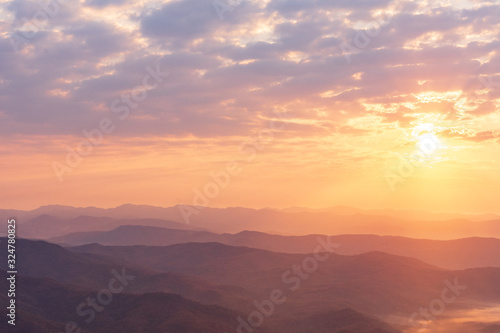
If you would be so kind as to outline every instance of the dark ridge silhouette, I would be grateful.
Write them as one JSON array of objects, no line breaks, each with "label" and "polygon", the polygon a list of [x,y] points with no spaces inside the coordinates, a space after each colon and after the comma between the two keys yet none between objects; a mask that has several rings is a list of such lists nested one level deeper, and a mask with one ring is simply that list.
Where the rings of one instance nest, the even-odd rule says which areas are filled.
[{"label": "dark ridge silhouette", "polygon": [[[150,246],[103,246],[96,243],[68,249],[48,242],[19,239],[17,244],[19,260],[18,264],[20,292],[25,294],[20,299],[26,305],[19,306],[19,310],[29,313],[35,320],[41,317],[40,326],[72,320],[66,316],[75,316],[75,308],[82,300],[108,286],[112,269],[120,271],[123,266],[134,279],[123,293],[113,296],[113,303],[87,329],[91,332],[113,332],[121,329],[125,332],[163,331],[196,332],[217,316],[221,328],[235,331],[238,316],[245,318],[256,309],[254,304],[269,299],[271,290],[280,289],[287,298],[286,302],[275,307],[275,312],[265,320],[262,330],[276,333],[289,332],[298,333],[320,331],[343,332],[375,332],[392,333],[396,331],[383,322],[391,316],[407,317],[441,295],[443,289],[450,284],[467,286],[455,303],[447,304],[447,311],[474,309],[479,306],[498,306],[500,302],[500,268],[482,268],[462,270],[446,270],[415,259],[378,252],[370,252],[357,255],[342,255],[325,252],[318,253],[324,258],[315,269],[306,274],[304,263],[314,258],[314,254],[287,254],[246,247],[231,246],[218,243],[189,243],[158,247]],[[48,293],[66,307],[64,311],[45,304]],[[5,262],[0,262],[0,269],[6,270]],[[160,311],[171,311],[171,317]],[[145,326],[134,325],[132,319]],[[1,244],[6,244],[6,238],[1,238]],[[300,268],[301,276],[294,270]],[[200,322],[195,319],[199,312]]]},{"label": "dark ridge silhouette", "polygon": [[[166,293],[148,293],[137,295],[123,293],[113,295],[111,300],[101,312],[94,311],[95,317],[88,324],[85,320],[90,319],[89,315],[81,316],[76,312],[77,306],[86,300],[90,296],[95,296],[96,290],[87,290],[77,289],[46,279],[18,276],[18,283],[22,285],[17,296],[18,308],[22,311],[18,316],[19,332],[64,332],[66,323],[73,322],[85,332],[123,332],[127,333],[150,332],[178,332],[209,333],[232,332],[236,330],[235,320],[240,314],[234,311],[215,305],[204,305],[184,298],[178,295]],[[0,286],[7,289],[7,281],[2,280]],[[2,295],[0,299],[6,301],[6,296]],[[11,327],[7,327],[8,332],[12,332]],[[268,332],[264,327],[261,332]],[[5,327],[5,319],[1,325]]]}]

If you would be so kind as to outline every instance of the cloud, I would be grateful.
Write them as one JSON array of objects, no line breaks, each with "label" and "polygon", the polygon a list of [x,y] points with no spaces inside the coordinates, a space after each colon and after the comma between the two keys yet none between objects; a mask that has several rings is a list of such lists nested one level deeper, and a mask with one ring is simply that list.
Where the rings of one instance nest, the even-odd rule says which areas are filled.
[{"label": "cloud", "polygon": [[121,6],[128,3],[130,1],[128,0],[88,0],[84,3],[88,6],[98,8],[102,8],[110,6]]},{"label": "cloud", "polygon": [[[265,4],[255,1],[245,1],[224,14],[224,21],[220,20],[212,2],[199,0],[177,0],[164,3],[102,0],[61,7],[62,15],[56,15],[19,52],[12,49],[8,35],[0,37],[0,95],[3,133],[60,135],[65,134],[78,135],[84,126],[90,126],[109,112],[110,103],[141,83],[147,67],[158,63],[171,75],[160,86],[148,93],[148,97],[114,135],[191,135],[205,137],[251,133],[263,125],[260,117],[267,117],[277,109],[291,110],[302,119],[302,125],[289,127],[288,131],[299,137],[323,132],[329,121],[350,134],[348,122],[372,114],[397,128],[406,128],[425,115],[441,119],[444,127],[466,119],[495,115],[498,111],[498,89],[491,89],[479,97],[473,94],[481,84],[479,77],[500,72],[497,50],[500,32],[497,17],[500,6],[489,4],[465,8],[450,6],[422,6],[400,1],[271,1]],[[8,10],[13,19],[10,23],[10,33],[23,33],[22,19],[31,17],[40,8],[37,3],[13,1]],[[341,47],[345,42],[352,43],[357,34],[368,36],[369,44],[351,55],[349,64]],[[428,93],[443,94],[459,90],[458,96],[444,100],[423,101],[414,96]],[[376,23],[381,12],[390,17],[376,35],[369,35],[369,27]],[[474,108],[461,110],[458,102],[465,97],[474,100]],[[124,12],[117,15],[115,6],[122,6]],[[369,129],[358,134],[371,135]]]},{"label": "cloud", "polygon": [[455,130],[451,129],[445,131],[441,133],[442,136],[448,138],[457,138],[470,141],[479,142],[494,140],[500,138],[500,131],[485,131],[463,130]]},{"label": "cloud", "polygon": [[302,12],[311,13],[320,10],[342,9],[359,10],[371,10],[384,7],[391,3],[391,0],[362,0],[358,1],[340,0],[331,1],[325,0],[313,0],[309,1],[305,0],[273,0],[269,2],[267,9],[270,10],[275,10],[282,14]]},{"label": "cloud", "polygon": [[[33,28],[35,13],[44,12],[43,2],[14,0],[0,9],[0,127],[0,135],[5,144],[0,152],[9,166],[2,185],[11,188],[16,181],[17,197],[6,190],[2,202],[18,206],[19,197],[30,191],[23,204],[44,203],[47,191],[57,180],[50,165],[54,160],[64,163],[68,147],[75,149],[84,138],[82,131],[98,128],[100,119],[109,118],[116,127],[69,178],[55,190],[51,200],[69,204],[68,193],[73,199],[92,198],[96,203],[152,200],[161,205],[179,203],[178,188],[184,188],[187,200],[192,196],[192,187],[207,179],[207,174],[231,160],[247,159],[240,151],[242,143],[256,141],[265,130],[273,142],[260,149],[254,163],[245,165],[245,175],[228,189],[228,204],[276,205],[330,205],[333,201],[358,206],[362,192],[367,205],[393,205],[395,197],[383,195],[383,175],[393,156],[415,148],[414,129],[429,125],[444,144],[440,162],[421,170],[407,189],[424,179],[420,199],[415,192],[395,200],[418,202],[435,189],[435,178],[445,179],[438,196],[428,198],[432,210],[443,197],[458,198],[458,182],[464,187],[463,202],[470,202],[470,184],[488,184],[494,190],[498,182],[483,182],[481,177],[497,173],[498,162],[491,159],[500,140],[498,129],[500,98],[500,5],[478,1],[302,0],[238,1],[219,0],[228,4],[221,20],[211,0],[171,0],[163,1],[109,0],[63,1],[49,19]],[[158,86],[147,90],[147,96],[130,109],[130,115],[122,121],[110,106],[143,85],[144,77],[156,68],[169,74]],[[269,187],[270,181],[277,184],[271,197],[262,197],[262,186]],[[269,132],[271,121],[277,121],[284,126]],[[479,185],[476,193],[490,193]],[[476,206],[487,207],[484,200]],[[95,185],[106,190],[96,192]]]}]

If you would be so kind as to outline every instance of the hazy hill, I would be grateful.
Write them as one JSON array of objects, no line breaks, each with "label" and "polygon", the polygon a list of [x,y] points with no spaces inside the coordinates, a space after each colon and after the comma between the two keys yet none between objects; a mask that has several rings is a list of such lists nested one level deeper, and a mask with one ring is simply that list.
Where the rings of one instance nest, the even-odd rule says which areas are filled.
[{"label": "hazy hill", "polygon": [[179,243],[194,242],[206,242],[221,241],[227,236],[228,238],[233,235],[221,235],[209,232],[201,231],[194,231],[164,228],[149,226],[123,225],[109,231],[76,232],[61,236],[47,239],[51,242],[70,245],[74,246],[92,243],[98,243],[104,245],[170,245]]},{"label": "hazy hill", "polygon": [[[366,313],[388,314],[409,311],[424,305],[439,295],[444,286],[444,280],[454,281],[456,278],[467,285],[467,292],[460,300],[469,302],[500,303],[500,286],[495,280],[500,281],[500,268],[448,271],[424,263],[415,259],[391,255],[379,252],[371,252],[359,255],[351,256],[332,254],[328,260],[319,263],[318,268],[303,284],[308,286],[294,291],[295,307],[314,312],[326,307],[336,307],[344,305]],[[242,247],[233,247],[215,243],[191,243],[160,247],[137,246],[129,247],[106,247],[94,244],[74,248],[74,251],[104,254],[122,258],[164,271],[200,276],[209,281],[238,286],[252,290],[262,296],[278,286],[289,288],[282,280],[283,274],[296,265],[300,265],[307,255],[277,253]]]},{"label": "hazy hill", "polygon": [[[150,246],[105,246],[93,244],[67,249],[46,242],[19,239],[17,243],[18,275],[43,281],[33,282],[32,288],[40,290],[31,292],[27,282],[18,281],[31,305],[20,309],[42,320],[40,325],[50,325],[61,320],[59,310],[51,305],[45,306],[38,302],[30,303],[46,294],[54,295],[74,313],[71,304],[78,304],[77,299],[84,299],[81,293],[95,292],[107,286],[112,275],[112,268],[120,272],[124,266],[127,274],[135,276],[123,295],[117,295],[112,311],[103,312],[102,323],[96,320],[94,328],[89,325],[88,330],[99,332],[113,331],[112,325],[123,321],[127,326],[124,332],[144,332],[127,319],[151,324],[151,331],[160,330],[187,332],[197,332],[197,321],[189,314],[200,315],[208,324],[212,318],[203,312],[206,306],[216,304],[234,313],[247,314],[254,310],[254,302],[268,299],[271,291],[279,289],[287,299],[266,322],[269,331],[276,333],[286,332],[301,333],[308,327],[317,331],[348,332],[394,332],[380,320],[395,316],[408,319],[409,314],[429,306],[430,302],[440,297],[444,288],[449,288],[449,283],[466,286],[453,304],[447,304],[446,311],[472,310],[477,308],[500,305],[500,268],[481,268],[462,270],[446,270],[415,259],[378,252],[369,252],[357,255],[342,255],[331,253],[327,259],[324,252],[318,253],[325,261],[316,261],[317,267],[306,269],[305,263],[313,260],[313,254],[287,254],[246,247],[230,246],[218,243],[189,243],[158,247]],[[165,293],[175,293],[192,300],[187,303],[181,300],[175,301]],[[159,310],[170,309],[175,316],[164,318]],[[195,303],[203,308],[191,310]],[[340,321],[330,320],[337,315],[341,317]],[[7,242],[4,237],[0,241],[3,247]],[[5,262],[0,262],[0,269],[5,269]],[[174,303],[184,304],[179,310]],[[149,323],[158,315],[160,320]],[[188,323],[181,320],[189,317]],[[346,311],[348,307],[356,312]]]},{"label": "hazy hill", "polygon": [[26,238],[45,239],[63,235],[69,233],[78,232],[101,231],[110,230],[122,225],[126,225],[130,224],[148,226],[156,226],[174,229],[187,230],[200,230],[202,229],[181,223],[165,220],[148,218],[138,219],[115,219],[107,217],[80,216],[75,218],[67,219],[58,218],[47,214],[43,214],[28,221],[21,224],[18,230],[18,235]]},{"label": "hazy hill", "polygon": [[340,215],[350,215],[359,214],[377,216],[383,216],[392,217],[405,220],[436,221],[441,221],[462,219],[472,221],[500,220],[500,215],[491,213],[483,214],[472,214],[446,213],[445,212],[437,213],[424,211],[408,210],[384,209],[362,209],[345,206],[337,206],[333,207],[323,208],[317,209],[313,209],[305,207],[292,207],[281,209],[275,209],[279,211],[295,213],[300,212],[328,212]]},{"label": "hazy hill", "polygon": [[[102,288],[106,288],[112,275],[111,268],[120,271],[121,265],[126,265],[126,274],[135,276],[126,288],[124,294],[114,295],[112,304],[97,316],[95,321],[88,325],[83,325],[87,332],[212,332],[212,329],[203,331],[205,325],[230,332],[235,330],[237,324],[236,318],[254,310],[252,301],[258,298],[259,292],[248,292],[240,286],[226,286],[220,285],[224,281],[206,282],[202,276],[198,278],[177,273],[168,272],[160,273],[155,268],[144,268],[126,259],[101,254],[73,253],[59,246],[42,241],[18,240],[18,258],[26,258],[19,261],[18,270],[23,273],[18,275],[19,293],[17,297],[19,304],[19,313],[28,314],[24,319],[25,331],[62,330],[62,324],[71,320],[82,324],[81,319],[75,313],[76,306]],[[204,247],[192,250],[197,253],[199,264],[210,260],[219,261],[226,254],[226,271],[233,269],[241,271],[248,264],[258,271],[261,263],[268,269],[286,259],[290,264],[301,255],[281,254],[246,248],[220,248],[220,244],[197,244]],[[394,333],[396,331],[380,321],[353,311],[344,320],[332,321],[324,316],[321,326],[315,326],[331,332],[356,333],[361,328],[367,332]],[[289,327],[290,319],[283,306],[269,322],[275,333],[302,333],[301,326]],[[209,307],[169,293],[171,292],[186,295],[205,303],[221,303],[233,308],[246,310],[243,312],[237,312],[218,307]],[[342,311],[337,313],[339,305],[331,306],[323,306],[320,314],[328,310],[328,316],[342,315]],[[315,313],[304,313],[303,322],[319,323]],[[241,266],[235,267],[233,260],[242,260]],[[267,254],[268,258],[264,261],[261,254]],[[5,278],[0,285],[6,288]],[[5,237],[0,240],[5,245]],[[264,327],[260,332],[266,332]],[[0,267],[5,268],[3,262]],[[1,300],[7,298],[2,295]],[[154,293],[150,291],[163,291]]]},{"label": "hazy hill", "polygon": [[[161,292],[178,293],[190,299],[207,304],[218,304],[242,309],[254,295],[250,292],[240,287],[220,285],[222,283],[211,283],[199,277],[191,276],[170,272],[162,272],[153,268],[148,268],[128,260],[114,257],[73,252],[56,245],[42,241],[18,240],[16,254],[18,271],[28,277],[34,277],[49,278],[67,284],[84,288],[98,289],[107,287],[109,280],[113,277],[112,273],[113,269],[121,273],[124,267],[126,274],[136,277],[126,291],[132,293]],[[6,261],[0,261],[0,269],[7,270]],[[2,248],[7,244],[4,238],[0,238]]]},{"label": "hazy hill", "polygon": [[[94,332],[113,332],[118,321],[126,324],[125,332],[145,332],[128,319],[151,324],[151,331],[186,332],[197,332],[198,324],[195,318],[199,312],[204,323],[209,324],[212,317],[205,312],[208,303],[222,305],[217,311],[237,313],[244,316],[254,310],[254,301],[268,300],[271,290],[280,289],[287,299],[266,322],[269,331],[276,333],[296,333],[327,331],[342,333],[376,332],[391,333],[396,332],[379,320],[388,316],[407,317],[421,307],[428,307],[430,301],[440,297],[446,281],[456,282],[467,287],[453,304],[447,305],[447,311],[500,304],[500,268],[486,268],[452,271],[439,268],[414,259],[377,252],[372,252],[351,256],[332,254],[304,277],[293,271],[299,266],[305,274],[304,263],[312,255],[278,253],[253,248],[229,246],[217,243],[188,243],[163,247],[141,246],[109,247],[94,244],[68,249],[42,241],[18,240],[19,273],[27,280],[19,280],[28,305],[20,309],[44,320],[39,323],[49,326],[74,312],[74,307],[89,295],[105,287],[112,276],[111,270],[126,267],[126,273],[135,276],[123,295],[117,295],[109,312],[102,312],[102,321],[95,320],[96,327],[87,327]],[[51,302],[52,298],[42,297],[48,294],[59,299],[60,306],[65,305],[64,311],[51,304],[45,306],[40,302]],[[173,292],[192,299],[191,301],[164,294]],[[172,312],[172,317],[164,316],[161,311],[167,309]],[[237,322],[232,316],[233,331]],[[295,291],[290,287],[299,282]],[[5,263],[0,262],[0,268],[5,269]],[[35,282],[29,286],[29,279]],[[331,320],[337,316],[340,320]]]},{"label": "hazy hill", "polygon": [[281,323],[281,328],[285,328],[289,331],[297,331],[303,333],[315,333],[319,332],[340,333],[382,333],[384,332],[399,333],[400,331],[393,328],[387,324],[376,319],[367,317],[358,312],[348,308],[342,310],[325,312],[303,318],[299,318],[295,317]]},{"label": "hazy hill", "polygon": [[[99,312],[95,312],[95,319],[89,323],[84,322],[87,316],[79,316],[76,311],[77,306],[89,297],[95,295],[97,291],[77,289],[48,279],[32,278],[19,276],[18,281],[24,286],[17,295],[18,317],[16,326],[14,330],[3,321],[0,324],[0,329],[10,332],[30,333],[37,332],[63,332],[66,323],[72,321],[85,333],[117,332],[136,333],[176,332],[183,333],[206,333],[237,332],[237,317],[245,317],[245,314],[218,306],[205,305],[185,299],[181,296],[165,293],[149,293],[138,295],[123,293],[113,295],[112,301]],[[292,333],[325,332],[348,333],[396,333],[401,332],[378,320],[374,319],[350,309],[344,309],[311,316],[304,316],[298,325],[291,320],[276,320],[264,323],[257,332]],[[0,281],[0,287],[7,288],[7,281]],[[0,294],[0,301],[5,302],[7,297]],[[265,327],[272,325],[272,330]]]},{"label": "hazy hill", "polygon": [[[21,225],[32,219],[44,214],[56,217],[63,220],[71,220],[81,216],[106,217],[119,220],[126,219],[156,219],[167,220],[219,233],[235,233],[248,230],[279,234],[295,235],[318,234],[366,234],[393,235],[418,238],[437,239],[452,239],[470,237],[500,237],[500,219],[495,215],[490,214],[473,216],[456,214],[427,214],[421,212],[384,210],[380,211],[366,211],[354,209],[299,210],[285,211],[270,209],[253,209],[233,207],[227,208],[204,208],[184,219],[181,209],[187,206],[166,207],[168,208],[134,205],[124,205],[115,208],[105,209],[92,207],[84,208],[77,208],[65,206],[44,206],[32,211],[18,211],[0,210],[0,216],[9,217],[13,216],[17,217]],[[124,224],[142,224],[129,222]],[[389,215],[382,215],[385,211]],[[73,232],[82,230],[70,230]]]},{"label": "hazy hill", "polygon": [[[0,209],[0,217],[8,218],[11,217],[17,217],[25,221],[44,214],[67,219],[75,218],[81,216],[111,217],[117,219],[140,218],[149,218],[164,219],[172,216],[176,221],[182,219],[180,212],[179,206],[167,207],[162,207],[146,205],[125,204],[112,208],[84,207],[77,207],[61,205],[46,205],[29,211],[9,209]],[[487,214],[436,213],[424,211],[387,209],[363,209],[345,206],[330,207],[317,209],[304,207],[292,207],[281,209],[268,208],[258,209],[250,209],[237,207],[219,208],[204,207],[200,212],[204,210],[238,210],[245,211],[249,213],[253,211],[273,211],[289,213],[330,213],[336,215],[365,215],[389,217],[406,220],[435,221],[441,221],[461,219],[465,220],[474,221],[499,220],[500,215],[491,213]]]},{"label": "hazy hill", "polygon": [[[18,309],[22,311],[22,316],[18,316],[17,322],[26,328],[26,332],[47,332],[54,329],[62,333],[67,322],[72,321],[76,323],[87,332],[151,333],[164,332],[217,333],[235,331],[236,319],[241,314],[218,306],[206,305],[185,299],[178,295],[162,293],[150,293],[138,295],[133,295],[125,293],[114,294],[110,303],[100,312],[95,312],[95,318],[91,323],[86,323],[87,316],[79,316],[76,311],[77,306],[91,296],[95,296],[97,291],[91,289],[85,290],[73,288],[47,279],[33,278],[18,276],[18,282],[21,287],[16,298],[18,305]],[[0,284],[3,290],[7,290],[7,281],[3,278]],[[2,295],[0,299],[5,303],[6,296]],[[0,325],[5,326],[5,319]],[[13,332],[10,328],[6,332]]]},{"label": "hazy hill", "polygon": [[[162,246],[192,242],[219,242],[227,245],[244,246],[277,252],[290,253],[311,253],[317,245],[317,237],[326,237],[322,235],[292,236],[275,235],[257,232],[246,231],[235,234],[217,234],[208,232],[177,230],[154,227],[134,226],[121,226],[115,229],[103,232],[73,233],[51,239],[52,242],[76,246],[91,243],[114,246],[141,245]],[[334,251],[339,254],[359,254],[374,251],[378,251],[415,258],[439,267],[453,269],[461,269],[479,267],[500,267],[500,239],[492,238],[469,238],[445,241],[417,239],[393,236],[359,235],[340,235],[331,237],[331,241],[339,245]]]}]

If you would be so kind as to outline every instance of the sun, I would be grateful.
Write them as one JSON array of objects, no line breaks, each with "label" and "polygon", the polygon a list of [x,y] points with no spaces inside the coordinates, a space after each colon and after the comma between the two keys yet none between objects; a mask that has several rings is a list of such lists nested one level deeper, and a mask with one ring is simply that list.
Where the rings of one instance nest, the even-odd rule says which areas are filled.
[{"label": "sun", "polygon": [[446,148],[442,140],[437,136],[438,128],[434,124],[430,123],[425,123],[423,124],[419,124],[414,127],[412,131],[412,139],[415,143],[416,148],[418,151],[422,161],[433,162],[441,160],[440,151]]}]

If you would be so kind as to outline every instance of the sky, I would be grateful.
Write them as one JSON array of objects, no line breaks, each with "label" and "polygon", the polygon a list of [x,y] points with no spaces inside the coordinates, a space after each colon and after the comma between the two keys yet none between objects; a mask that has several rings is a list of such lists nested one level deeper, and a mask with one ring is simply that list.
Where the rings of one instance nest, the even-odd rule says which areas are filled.
[{"label": "sky", "polygon": [[301,206],[316,207],[347,205],[362,208],[388,208],[442,211],[499,213],[500,161],[500,3],[488,1],[292,0],[196,0],[164,1],[107,0],[0,1],[0,165],[0,208],[32,209],[47,204],[112,207],[127,203],[166,206],[185,204],[214,206],[277,207]]}]

